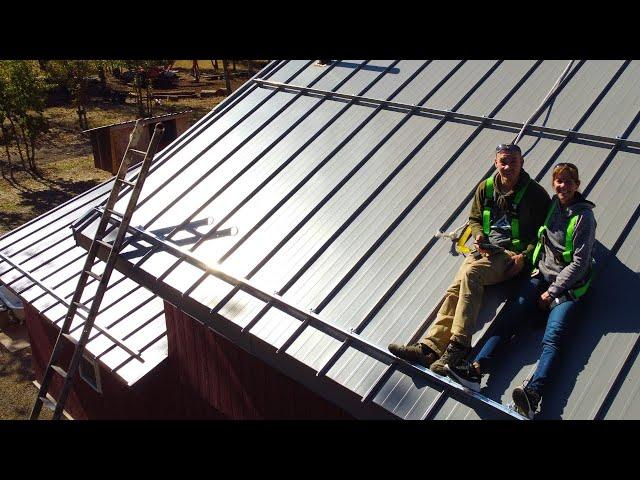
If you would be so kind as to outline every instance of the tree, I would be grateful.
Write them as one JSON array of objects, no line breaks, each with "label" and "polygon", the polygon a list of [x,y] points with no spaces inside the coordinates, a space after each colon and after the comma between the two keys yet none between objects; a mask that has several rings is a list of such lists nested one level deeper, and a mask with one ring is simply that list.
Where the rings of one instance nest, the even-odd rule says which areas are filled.
[{"label": "tree", "polygon": [[200,71],[198,63],[198,60],[192,60],[192,68],[191,73],[193,77],[194,75],[195,81],[195,82],[199,82],[200,80]]},{"label": "tree", "polygon": [[138,106],[138,113],[140,117],[152,116],[153,112],[152,89],[152,80],[159,72],[159,71],[172,64],[173,60],[124,60],[120,63],[134,73],[133,84],[133,88]]},{"label": "tree", "polygon": [[229,69],[228,60],[222,60],[223,66],[225,81],[227,93],[229,96],[232,92]]},{"label": "tree", "polygon": [[90,76],[97,73],[101,64],[99,61],[80,60],[51,60],[46,63],[46,72],[49,79],[58,85],[67,89],[70,93],[77,111],[80,128],[84,130],[88,129],[88,125],[86,117],[86,113],[88,101],[88,83]]},{"label": "tree", "polygon": [[0,125],[11,176],[13,179],[13,168],[11,152],[9,146],[13,140],[23,167],[37,173],[35,157],[36,142],[43,133],[47,131],[48,126],[43,114],[44,108],[44,86],[42,80],[38,75],[38,69],[33,61],[0,61]]}]

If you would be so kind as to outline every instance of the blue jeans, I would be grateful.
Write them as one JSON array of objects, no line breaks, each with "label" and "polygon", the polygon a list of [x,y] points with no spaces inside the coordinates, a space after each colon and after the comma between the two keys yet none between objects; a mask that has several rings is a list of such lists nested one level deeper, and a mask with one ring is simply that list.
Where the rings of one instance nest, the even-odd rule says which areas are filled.
[{"label": "blue jeans", "polygon": [[496,320],[498,324],[491,337],[487,340],[475,359],[480,365],[482,373],[491,372],[496,364],[496,353],[523,324],[526,318],[540,318],[548,315],[546,327],[542,343],[542,352],[538,361],[536,370],[527,387],[542,396],[544,386],[551,373],[556,366],[562,342],[569,328],[576,316],[577,301],[569,300],[558,305],[549,312],[542,312],[537,306],[537,299],[547,288],[549,284],[542,278],[530,278],[521,288],[516,300],[508,303],[500,316]]}]

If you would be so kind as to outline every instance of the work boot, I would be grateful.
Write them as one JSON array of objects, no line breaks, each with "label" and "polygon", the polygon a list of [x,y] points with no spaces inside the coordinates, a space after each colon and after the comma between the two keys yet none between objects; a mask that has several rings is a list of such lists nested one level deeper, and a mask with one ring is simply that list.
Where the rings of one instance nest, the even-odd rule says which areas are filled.
[{"label": "work boot", "polygon": [[512,397],[517,411],[531,420],[533,420],[535,412],[536,411],[541,398],[541,396],[531,389],[523,385],[515,388],[512,393]]},{"label": "work boot", "polygon": [[478,371],[475,366],[466,360],[462,359],[457,364],[453,365],[449,364],[445,366],[445,370],[450,378],[467,388],[476,392],[480,392],[482,375]]},{"label": "work boot", "polygon": [[447,374],[445,367],[447,364],[454,365],[458,364],[468,353],[470,351],[470,347],[466,347],[453,341],[451,341],[448,345],[443,355],[436,361],[432,363],[430,369],[435,373],[442,376],[446,376]]},{"label": "work boot", "polygon": [[389,344],[388,348],[391,353],[400,358],[423,366],[427,368],[435,361],[439,358],[435,352],[425,345],[421,343],[416,343],[412,345]]}]

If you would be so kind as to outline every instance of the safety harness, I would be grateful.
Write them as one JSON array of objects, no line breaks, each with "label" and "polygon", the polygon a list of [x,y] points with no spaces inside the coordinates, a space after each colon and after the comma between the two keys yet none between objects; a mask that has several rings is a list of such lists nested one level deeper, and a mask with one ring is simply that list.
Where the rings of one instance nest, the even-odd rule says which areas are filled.
[{"label": "safety harness", "polygon": [[[530,183],[530,178],[521,189],[516,194],[509,213],[511,218],[511,237],[512,251],[517,253],[523,250],[520,238],[519,217],[519,205]],[[490,233],[490,227],[491,209],[494,204],[494,178],[491,176],[485,180],[485,197],[483,209],[483,233],[487,238]]]},{"label": "safety harness", "polygon": [[[570,217],[565,234],[565,248],[562,253],[562,257],[565,262],[569,263],[573,260],[574,246],[573,240],[575,228],[579,214],[575,214]],[[558,201],[556,197],[550,207],[543,225],[538,230],[538,241],[533,254],[532,261],[532,266],[536,269],[543,243],[542,237],[544,233],[548,228],[549,222],[556,208]],[[570,295],[576,299],[582,297],[587,291],[591,283],[593,272],[593,265],[595,262],[592,257],[592,262],[586,281],[580,286],[569,291]]]}]

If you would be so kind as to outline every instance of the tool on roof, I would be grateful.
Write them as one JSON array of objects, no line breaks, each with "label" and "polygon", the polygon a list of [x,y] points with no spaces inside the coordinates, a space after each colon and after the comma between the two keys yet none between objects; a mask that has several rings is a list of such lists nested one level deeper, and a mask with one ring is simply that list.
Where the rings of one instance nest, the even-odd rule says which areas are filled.
[{"label": "tool on roof", "polygon": [[[453,243],[452,254],[454,251],[460,254],[467,255],[472,253],[471,249],[465,245],[471,236],[471,228],[467,220],[465,223],[448,233],[444,233],[439,230],[435,233],[436,238],[449,238]],[[571,60],[567,65],[539,106],[530,116],[523,125],[518,134],[510,145],[517,145],[531,121],[539,115],[547,106],[569,73],[575,60]],[[526,185],[522,190],[517,193],[514,201],[515,213],[512,217],[512,241],[513,251],[518,252],[522,249],[520,248],[519,229],[519,219],[517,215],[517,207],[526,189]],[[490,217],[490,208],[493,198],[493,175],[485,180],[486,190],[486,197],[483,213],[483,231],[486,237],[489,232],[488,224]]]},{"label": "tool on roof", "polygon": [[[29,419],[38,419],[43,404],[54,411],[53,420],[59,419],[63,410],[96,318],[120,249],[137,204],[138,198],[164,130],[164,126],[160,123],[156,124],[152,137],[146,151],[135,149],[141,137],[144,126],[137,120],[115,180],[86,259],[61,329],[58,336],[43,378],[37,397]],[[79,309],[87,315],[79,341],[70,335],[70,328],[73,320]],[[63,337],[75,345],[75,350],[66,370],[58,364],[64,345]],[[81,302],[83,292],[90,278],[97,280],[99,284],[90,307]],[[125,212],[121,214],[113,210],[123,186],[131,187],[130,197]],[[92,270],[100,246],[109,249],[108,258],[103,272],[99,275]],[[64,379],[57,401],[52,401],[47,397],[54,373]],[[135,154],[143,159],[137,178],[132,181],[125,179],[130,164]],[[105,240],[108,226],[112,215],[121,217],[121,221],[115,232],[115,239],[112,244]]]}]

